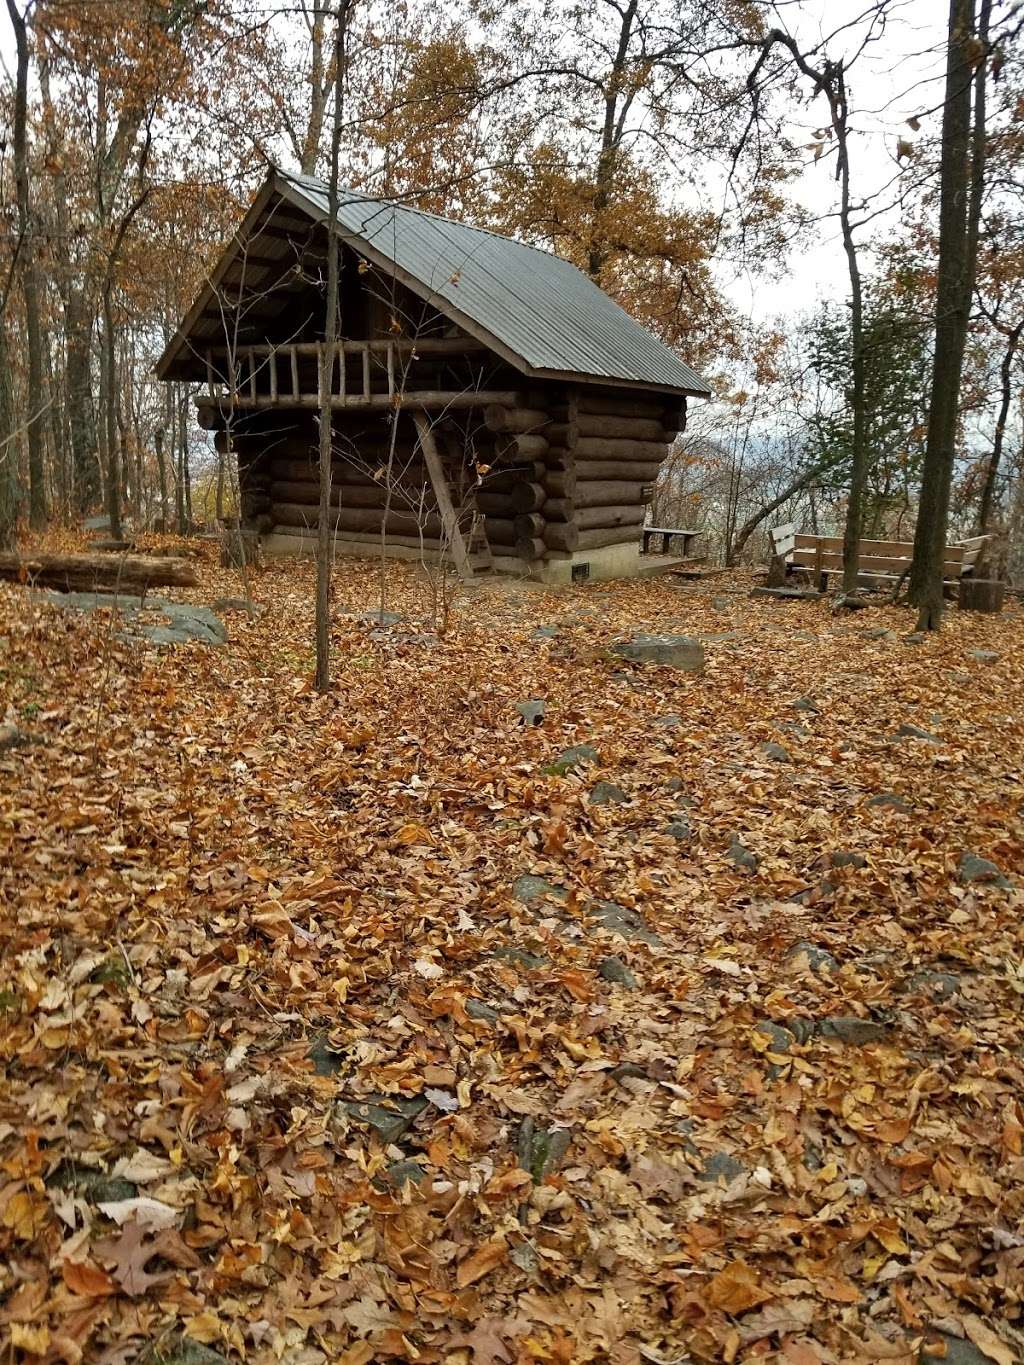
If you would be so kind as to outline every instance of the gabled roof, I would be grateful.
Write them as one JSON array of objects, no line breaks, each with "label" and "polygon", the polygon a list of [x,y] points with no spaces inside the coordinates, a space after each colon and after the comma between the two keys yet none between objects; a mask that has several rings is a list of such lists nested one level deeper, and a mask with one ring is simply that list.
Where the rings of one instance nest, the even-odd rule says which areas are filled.
[{"label": "gabled roof", "polygon": [[[337,217],[343,241],[386,270],[529,376],[649,388],[703,397],[711,396],[708,384],[670,349],[637,322],[574,265],[538,247],[403,205],[340,189]],[[328,216],[328,188],[321,180],[273,169],[257,203],[270,191],[316,221],[325,222]],[[200,299],[161,358],[156,370],[162,377],[189,336],[189,321],[200,307]]]}]

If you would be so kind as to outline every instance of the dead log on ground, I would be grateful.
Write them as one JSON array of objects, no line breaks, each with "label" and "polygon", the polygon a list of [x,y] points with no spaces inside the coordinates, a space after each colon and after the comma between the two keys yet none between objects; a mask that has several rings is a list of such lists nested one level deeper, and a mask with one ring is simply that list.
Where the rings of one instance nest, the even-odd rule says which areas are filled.
[{"label": "dead log on ground", "polygon": [[20,555],[16,553],[0,553],[0,578],[65,591],[117,590],[139,594],[155,586],[195,587],[198,582],[194,566],[185,559],[135,555],[74,555],[52,554]]}]

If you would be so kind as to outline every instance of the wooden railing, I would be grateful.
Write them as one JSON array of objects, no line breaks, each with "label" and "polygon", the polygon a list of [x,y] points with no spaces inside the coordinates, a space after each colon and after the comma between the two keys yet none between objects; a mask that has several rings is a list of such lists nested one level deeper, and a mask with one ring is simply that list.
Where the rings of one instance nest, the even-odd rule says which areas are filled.
[{"label": "wooden railing", "polygon": [[[330,346],[329,365],[322,364],[327,347],[321,341],[211,348],[206,352],[207,402],[224,402],[231,406],[319,406],[324,401],[324,386],[332,406],[379,406],[391,404],[399,390],[405,388],[405,375],[400,369],[400,360],[459,356],[487,348],[470,338],[425,338],[421,340],[387,339],[343,340]],[[317,379],[315,391],[303,389],[300,379],[300,360],[315,360]],[[354,356],[361,358],[358,383],[351,385],[344,358]],[[379,362],[387,386],[376,390],[372,386],[375,359]],[[286,382],[282,385],[279,363],[286,362]],[[268,383],[260,384],[261,375],[265,375]]]}]

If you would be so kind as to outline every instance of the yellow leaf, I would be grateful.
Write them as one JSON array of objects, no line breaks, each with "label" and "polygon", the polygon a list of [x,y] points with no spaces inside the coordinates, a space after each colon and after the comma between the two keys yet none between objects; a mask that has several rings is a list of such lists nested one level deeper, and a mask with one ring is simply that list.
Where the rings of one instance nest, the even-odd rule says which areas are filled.
[{"label": "yellow leaf", "polygon": [[32,1326],[28,1324],[14,1323],[11,1326],[11,1342],[12,1346],[35,1355],[43,1355],[49,1350],[50,1342],[50,1331],[46,1325]]},{"label": "yellow leaf", "polygon": [[432,842],[430,833],[422,824],[410,823],[402,827],[397,836],[398,842],[407,846],[417,844],[428,844]]},{"label": "yellow leaf", "polygon": [[14,1232],[16,1236],[24,1240],[32,1240],[46,1223],[49,1207],[45,1202],[34,1199],[32,1195],[26,1191],[20,1191],[12,1196],[3,1211],[3,1224]]}]

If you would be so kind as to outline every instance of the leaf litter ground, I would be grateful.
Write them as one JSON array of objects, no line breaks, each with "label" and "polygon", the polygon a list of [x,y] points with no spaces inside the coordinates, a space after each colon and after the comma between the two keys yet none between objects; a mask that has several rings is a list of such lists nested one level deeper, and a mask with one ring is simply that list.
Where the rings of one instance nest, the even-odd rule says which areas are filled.
[{"label": "leaf litter ground", "polygon": [[[16,586],[3,586],[0,760],[0,1351],[5,1361],[322,1362],[785,1362],[1022,1360],[1024,1271],[1024,958],[1021,925],[1024,617],[950,616],[943,635],[914,643],[898,608],[833,618],[826,604],[751,601],[740,578],[685,588],[660,580],[550,590],[498,582],[457,603],[446,631],[436,634],[428,584],[407,565],[387,568],[387,626],[360,618],[378,603],[378,568],[343,561],[335,583],[333,692],[311,692],[311,567],[278,561],[255,578],[256,615],[229,612],[230,644],[160,648],[124,634],[110,614],[64,611]],[[698,635],[708,655],[702,675],[623,662],[607,646],[637,630]],[[201,588],[172,595],[204,603],[239,590],[234,577],[201,560]],[[541,724],[526,724],[519,703],[543,700]]]}]

